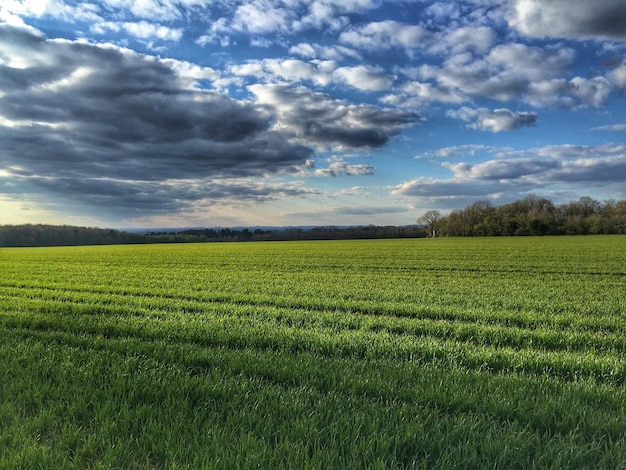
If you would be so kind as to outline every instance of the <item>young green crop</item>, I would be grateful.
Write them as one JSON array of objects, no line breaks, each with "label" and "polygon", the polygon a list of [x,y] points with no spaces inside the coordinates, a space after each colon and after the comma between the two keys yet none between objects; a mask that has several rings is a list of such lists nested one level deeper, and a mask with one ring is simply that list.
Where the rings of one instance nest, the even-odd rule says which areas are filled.
[{"label": "young green crop", "polygon": [[296,468],[449,468],[453,467],[544,468],[568,467],[618,468],[626,459],[626,334],[626,238],[617,236],[585,237],[398,240],[0,249],[0,468],[234,468],[241,467]]}]

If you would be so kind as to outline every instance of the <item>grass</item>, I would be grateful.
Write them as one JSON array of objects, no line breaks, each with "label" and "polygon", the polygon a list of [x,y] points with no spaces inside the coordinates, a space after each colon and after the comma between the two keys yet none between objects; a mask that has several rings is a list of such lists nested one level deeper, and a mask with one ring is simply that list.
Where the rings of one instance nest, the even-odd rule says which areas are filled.
[{"label": "grass", "polygon": [[591,237],[510,238],[214,244],[13,249],[0,251],[0,468],[625,468],[626,456],[626,238],[618,236]]}]

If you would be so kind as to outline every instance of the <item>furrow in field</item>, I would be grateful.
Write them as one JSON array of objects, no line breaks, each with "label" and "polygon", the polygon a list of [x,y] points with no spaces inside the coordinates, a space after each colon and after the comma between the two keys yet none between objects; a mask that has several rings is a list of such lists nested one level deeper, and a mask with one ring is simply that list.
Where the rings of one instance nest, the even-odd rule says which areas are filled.
[{"label": "furrow in field", "polygon": [[621,383],[626,376],[626,364],[622,354],[604,351],[600,355],[594,351],[555,351],[526,348],[521,349],[498,345],[483,344],[446,337],[405,335],[395,335],[385,331],[346,330],[296,327],[258,321],[252,318],[203,318],[199,321],[190,321],[189,316],[178,319],[162,319],[157,322],[134,318],[78,316],[65,317],[58,315],[11,313],[5,312],[0,317],[0,321],[4,328],[31,328],[35,330],[51,330],[79,335],[86,334],[115,338],[129,337],[172,342],[194,343],[205,346],[221,346],[237,349],[251,348],[265,350],[276,350],[294,353],[307,352],[328,356],[371,358],[392,358],[410,361],[444,361],[470,368],[497,371],[516,371],[552,375],[567,379],[583,376],[589,376],[599,380]]},{"label": "furrow in field", "polygon": [[292,310],[304,310],[321,314],[326,312],[405,319],[416,319],[487,325],[527,329],[552,329],[556,331],[588,332],[602,334],[622,334],[626,326],[626,320],[622,314],[583,315],[572,312],[549,313],[531,310],[521,311],[511,311],[504,308],[466,307],[453,304],[431,305],[402,302],[379,301],[375,302],[345,299],[324,299],[316,297],[282,296],[262,294],[231,294],[220,292],[201,292],[194,296],[164,292],[144,291],[124,292],[94,289],[37,287],[30,288],[6,287],[0,290],[0,298],[6,299],[6,304],[26,298],[55,302],[81,304],[97,306],[117,305],[121,308],[144,309],[159,311],[195,313],[213,312],[220,309],[215,306],[221,304],[229,308],[234,305]]},{"label": "furrow in field", "polygon": [[424,318],[411,318],[354,313],[335,310],[326,311],[234,304],[212,303],[179,303],[164,299],[157,303],[141,303],[138,298],[136,304],[114,304],[109,296],[104,300],[99,297],[88,303],[84,297],[82,302],[33,298],[8,300],[2,304],[14,311],[65,316],[68,323],[76,315],[104,316],[130,319],[135,318],[144,318],[148,321],[180,321],[190,324],[206,324],[222,316],[232,321],[246,321],[256,323],[305,329],[356,330],[386,333],[392,335],[412,335],[416,337],[435,337],[482,345],[501,346],[550,350],[603,351],[626,352],[626,337],[620,333],[602,332],[547,328],[526,328],[490,323],[486,324]]},{"label": "furrow in field", "polygon": [[[491,422],[506,425],[514,423],[522,429],[531,429],[541,434],[548,432],[567,432],[574,426],[580,434],[590,438],[599,434],[621,435],[625,425],[619,418],[624,402],[619,399],[623,393],[610,384],[600,385],[592,406],[581,382],[566,383],[553,381],[548,378],[513,374],[491,374],[487,372],[450,368],[441,363],[400,363],[386,359],[365,361],[348,358],[321,357],[308,354],[288,354],[277,351],[235,350],[220,348],[199,348],[193,345],[146,341],[129,338],[115,339],[94,335],[77,336],[52,332],[27,330],[12,330],[5,336],[6,344],[14,340],[28,348],[28,352],[32,357],[44,351],[66,357],[80,349],[96,360],[95,368],[103,365],[97,363],[99,352],[104,352],[103,361],[108,367],[111,363],[138,362],[137,366],[126,369],[134,376],[146,371],[180,370],[182,375],[172,392],[176,402],[187,402],[192,408],[201,409],[207,404],[202,400],[233,400],[232,391],[215,392],[216,385],[244,379],[253,381],[256,388],[276,387],[305,395],[317,394],[343,399],[370,402],[378,408],[386,406],[410,406],[414,411],[429,410],[443,416],[480,415]],[[95,373],[99,389],[105,387],[112,378]],[[598,406],[591,420],[588,415],[588,408]],[[567,413],[563,413],[563,402],[568,403]],[[193,386],[202,384],[203,394]]]}]

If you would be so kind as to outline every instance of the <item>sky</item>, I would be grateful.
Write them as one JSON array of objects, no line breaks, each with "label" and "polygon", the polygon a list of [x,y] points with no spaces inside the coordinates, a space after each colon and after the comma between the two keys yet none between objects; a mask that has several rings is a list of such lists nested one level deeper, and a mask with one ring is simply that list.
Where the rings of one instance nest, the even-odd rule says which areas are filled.
[{"label": "sky", "polygon": [[562,204],[587,195],[600,201],[626,199],[626,10],[623,0],[474,0],[448,1],[404,0],[1,0],[0,7],[0,224],[45,223],[121,228],[322,225],[411,225],[428,209],[446,213],[482,199],[500,205],[534,194]]}]

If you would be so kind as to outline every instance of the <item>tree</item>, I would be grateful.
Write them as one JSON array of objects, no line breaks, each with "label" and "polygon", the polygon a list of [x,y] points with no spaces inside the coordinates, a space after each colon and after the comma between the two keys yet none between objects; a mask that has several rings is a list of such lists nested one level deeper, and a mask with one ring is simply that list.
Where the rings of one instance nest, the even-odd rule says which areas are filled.
[{"label": "tree", "polygon": [[433,237],[437,236],[437,229],[438,231],[437,223],[441,218],[441,213],[437,210],[429,210],[417,219],[418,224],[422,224],[426,226],[428,235]]},{"label": "tree", "polygon": [[617,228],[618,233],[626,233],[626,200],[616,202],[615,209],[614,218]]},{"label": "tree", "polygon": [[[557,206],[547,199],[531,194],[520,200],[497,207],[492,206],[489,201],[477,201],[463,209],[456,209],[436,220],[437,234],[443,236],[549,235],[581,234],[603,234],[626,233],[626,201],[617,201],[611,200],[601,203],[587,196],[582,197],[578,200]],[[427,222],[424,218],[419,218],[420,222]]]}]

